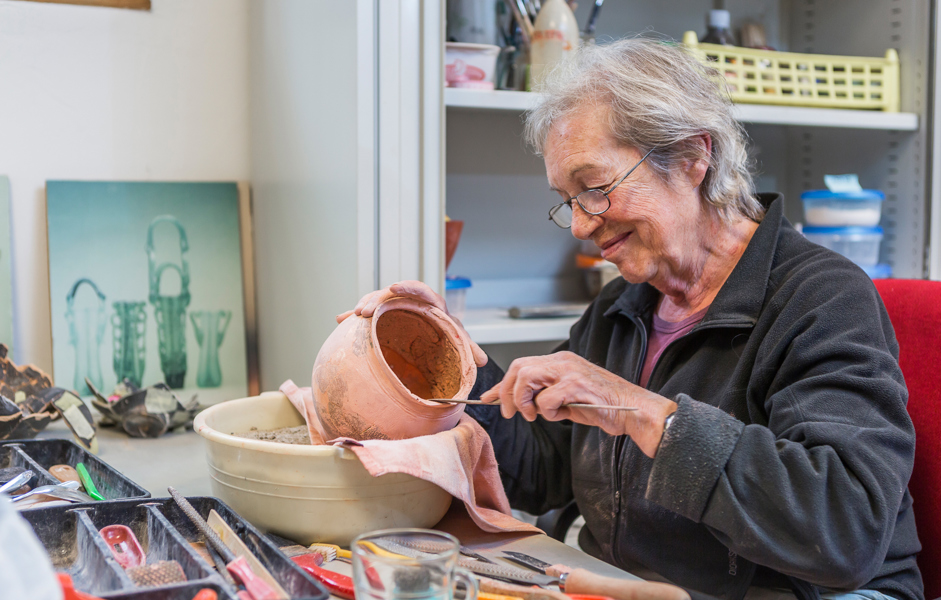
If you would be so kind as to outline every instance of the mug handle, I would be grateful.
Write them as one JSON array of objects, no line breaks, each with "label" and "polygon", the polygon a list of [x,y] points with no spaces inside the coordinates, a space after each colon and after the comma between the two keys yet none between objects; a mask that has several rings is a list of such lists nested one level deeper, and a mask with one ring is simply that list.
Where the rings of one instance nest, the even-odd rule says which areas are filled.
[{"label": "mug handle", "polygon": [[465,595],[464,600],[477,600],[477,598],[479,591],[478,581],[470,571],[460,567],[456,567],[453,572],[455,583],[461,582],[465,588]]}]

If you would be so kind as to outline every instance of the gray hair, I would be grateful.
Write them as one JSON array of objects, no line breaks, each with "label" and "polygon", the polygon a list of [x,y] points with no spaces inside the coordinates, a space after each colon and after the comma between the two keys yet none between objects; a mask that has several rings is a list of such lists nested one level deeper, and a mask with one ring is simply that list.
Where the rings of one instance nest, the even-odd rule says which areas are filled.
[{"label": "gray hair", "polygon": [[[745,130],[733,117],[732,104],[722,86],[724,79],[717,69],[703,63],[684,46],[650,39],[635,38],[622,40],[603,46],[584,46],[552,71],[540,89],[544,98],[525,116],[525,135],[528,143],[542,154],[552,125],[586,106],[603,105],[608,107],[611,131],[618,143],[644,151],[654,149],[645,163],[666,184],[671,184],[671,174],[688,161],[702,159],[708,161],[708,168],[700,187],[700,194],[724,220],[731,221],[741,216],[760,222],[764,211],[756,196],[750,171]],[[707,156],[697,138],[705,133],[711,137],[711,156]]]}]

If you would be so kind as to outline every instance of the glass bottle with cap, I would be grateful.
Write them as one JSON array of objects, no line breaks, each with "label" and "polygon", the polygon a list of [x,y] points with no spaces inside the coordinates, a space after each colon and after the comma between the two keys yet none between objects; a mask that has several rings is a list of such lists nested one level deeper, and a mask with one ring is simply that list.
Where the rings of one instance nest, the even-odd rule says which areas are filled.
[{"label": "glass bottle with cap", "polygon": [[702,43],[708,43],[732,46],[735,46],[735,39],[730,29],[731,20],[729,11],[716,9],[718,10],[710,10],[707,14],[707,23],[708,27],[707,32],[701,40]]}]

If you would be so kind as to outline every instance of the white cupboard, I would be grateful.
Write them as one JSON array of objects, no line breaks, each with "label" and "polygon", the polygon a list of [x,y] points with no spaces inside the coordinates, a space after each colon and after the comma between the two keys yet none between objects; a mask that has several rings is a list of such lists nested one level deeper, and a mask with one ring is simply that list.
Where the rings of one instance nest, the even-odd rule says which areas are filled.
[{"label": "white cupboard", "polygon": [[[319,0],[270,0],[252,4],[251,40],[253,188],[256,231],[260,352],[263,388],[271,389],[289,376],[306,383],[316,350],[333,328],[332,316],[350,307],[363,292],[402,278],[418,278],[441,290],[444,282],[443,215],[465,221],[464,232],[449,273],[472,279],[465,325],[502,363],[516,353],[538,351],[565,337],[572,320],[514,321],[504,316],[508,305],[588,300],[581,277],[573,262],[579,243],[547,220],[546,211],[553,202],[541,160],[522,145],[521,112],[534,101],[528,93],[443,90],[444,3],[440,0],[359,0],[339,3]],[[760,190],[784,192],[788,217],[801,220],[800,191],[822,187],[824,173],[858,173],[864,187],[884,190],[882,261],[892,265],[896,277],[940,276],[939,244],[928,244],[941,233],[941,218],[930,210],[939,191],[931,176],[939,153],[933,151],[932,110],[936,45],[932,36],[937,12],[930,0],[661,0],[606,1],[597,28],[599,40],[652,30],[679,39],[686,30],[702,31],[706,11],[721,3],[733,14],[733,27],[748,19],[763,23],[775,48],[800,52],[880,56],[890,47],[898,49],[902,70],[902,113],[886,113],[740,105],[738,110],[752,140]],[[582,2],[575,16],[584,24],[590,2]]]}]

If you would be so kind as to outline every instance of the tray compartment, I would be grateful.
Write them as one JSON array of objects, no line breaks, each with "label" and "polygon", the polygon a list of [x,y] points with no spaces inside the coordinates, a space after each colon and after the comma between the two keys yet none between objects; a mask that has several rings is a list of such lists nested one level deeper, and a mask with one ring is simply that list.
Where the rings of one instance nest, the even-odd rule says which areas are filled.
[{"label": "tray compartment", "polygon": [[[154,500],[132,499],[33,509],[22,513],[34,530],[49,554],[56,570],[71,574],[76,589],[109,600],[191,600],[201,589],[212,588],[222,600],[238,600],[236,589],[225,583],[220,574],[191,547],[189,542],[206,541],[171,498]],[[256,529],[216,498],[197,497],[189,499],[201,516],[207,518],[211,509],[216,510],[267,568],[284,589],[296,600],[327,600],[329,595],[321,586],[282,553]],[[113,523],[128,526],[134,533],[147,555],[147,564],[161,560],[177,560],[190,581],[150,588],[136,587],[113,557],[99,530]]]},{"label": "tray compartment", "polygon": [[[55,569],[70,574],[76,588],[93,595],[100,596],[110,591],[133,588],[133,584],[113,557],[106,544],[85,514],[64,506],[22,512],[48,553]],[[56,508],[65,509],[57,512]]]},{"label": "tray compartment", "polygon": [[[210,510],[215,510],[232,529],[293,599],[325,600],[329,595],[321,586],[289,559],[269,540],[260,531],[243,519],[219,499],[211,497],[193,497],[188,499],[202,518],[208,520]],[[172,499],[166,499],[156,506],[177,529],[188,542],[205,542],[204,538]]]},{"label": "tray compartment", "polygon": [[109,525],[119,524],[129,527],[134,533],[145,552],[147,565],[161,561],[174,560],[180,564],[189,582],[200,581],[210,582],[216,575],[215,570],[201,560],[174,528],[155,508],[148,503],[114,506],[109,503],[99,503],[92,505],[87,505],[82,510],[96,532]]},{"label": "tray compartment", "polygon": [[214,583],[207,583],[190,582],[176,587],[138,588],[139,591],[111,594],[107,596],[108,600],[191,600],[201,590],[207,588],[215,590],[220,600],[238,600],[229,591]]},{"label": "tray compartment", "polygon": [[0,446],[0,468],[16,467],[20,467],[32,470],[36,474],[29,483],[31,489],[43,485],[54,484],[59,483],[43,466],[26,453],[17,445],[7,445],[5,446]]},{"label": "tray compartment", "polygon": [[[26,460],[32,469],[42,473],[43,484],[59,482],[49,474],[47,469],[58,464],[66,464],[74,467],[79,461],[85,465],[98,491],[108,500],[131,498],[150,498],[149,492],[129,479],[109,465],[70,440],[58,439],[44,439],[40,440],[10,440],[0,443],[0,465],[5,460]],[[28,465],[14,462],[7,466],[26,466]]]}]

